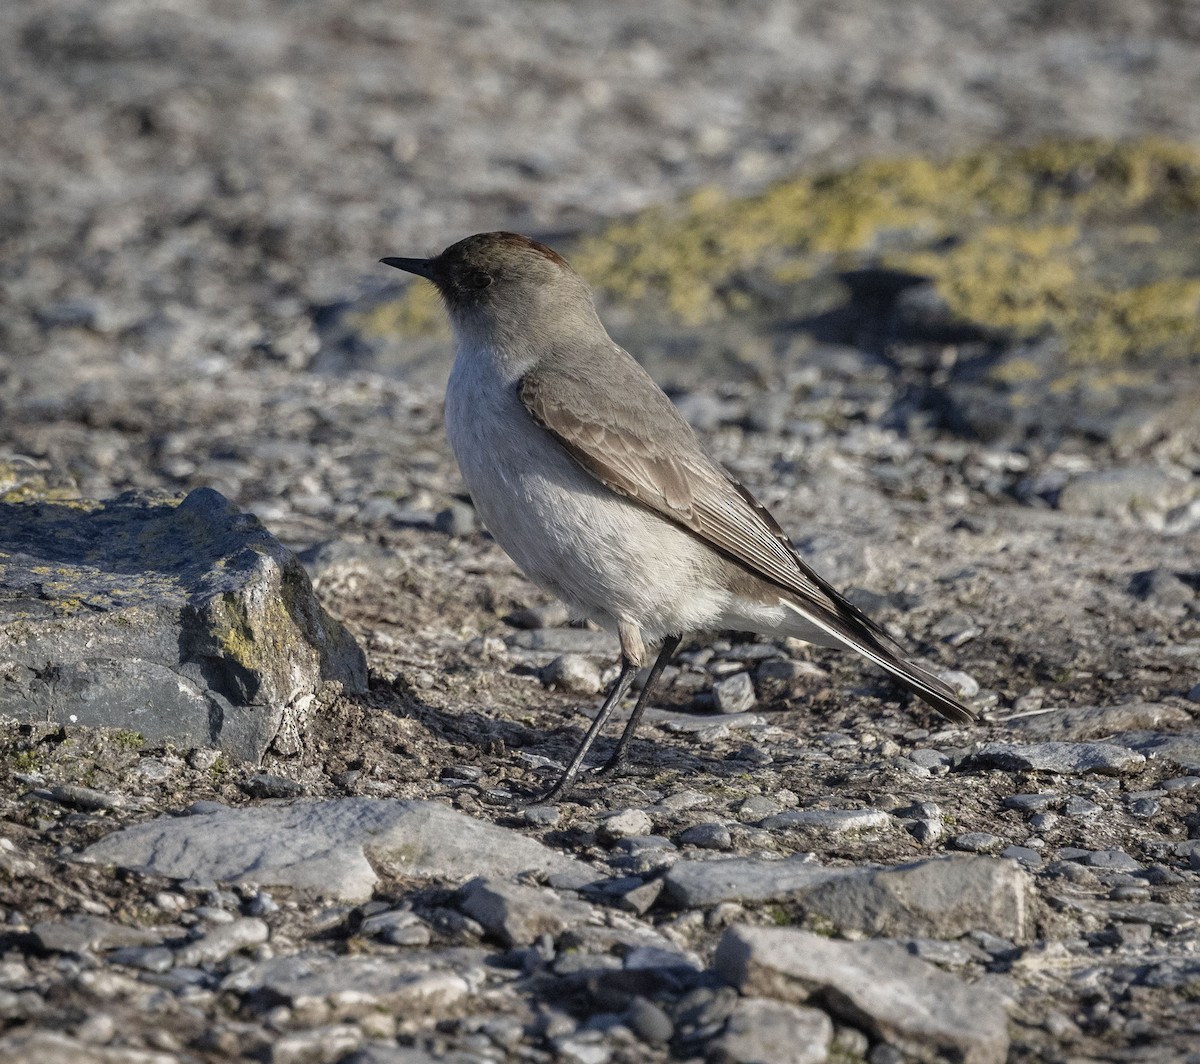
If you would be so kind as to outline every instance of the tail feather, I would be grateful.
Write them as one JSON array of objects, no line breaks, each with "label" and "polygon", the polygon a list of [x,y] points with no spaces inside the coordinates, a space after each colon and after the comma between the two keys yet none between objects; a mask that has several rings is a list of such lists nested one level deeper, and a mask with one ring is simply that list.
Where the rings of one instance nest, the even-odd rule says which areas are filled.
[{"label": "tail feather", "polygon": [[949,720],[965,724],[975,720],[975,716],[950,686],[920,666],[895,654],[887,648],[875,634],[875,626],[859,625],[852,614],[833,615],[827,610],[815,604],[803,603],[785,597],[784,602],[810,623],[829,633],[845,648],[854,650],[876,664],[905,688],[915,694]]}]

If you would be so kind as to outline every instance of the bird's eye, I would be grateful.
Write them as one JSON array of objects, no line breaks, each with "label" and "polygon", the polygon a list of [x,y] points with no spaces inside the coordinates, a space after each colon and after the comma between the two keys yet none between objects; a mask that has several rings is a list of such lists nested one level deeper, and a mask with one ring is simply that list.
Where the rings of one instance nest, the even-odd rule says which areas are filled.
[{"label": "bird's eye", "polygon": [[489,286],[493,281],[493,276],[483,270],[476,270],[471,273],[467,279],[470,286],[475,289],[481,290]]}]

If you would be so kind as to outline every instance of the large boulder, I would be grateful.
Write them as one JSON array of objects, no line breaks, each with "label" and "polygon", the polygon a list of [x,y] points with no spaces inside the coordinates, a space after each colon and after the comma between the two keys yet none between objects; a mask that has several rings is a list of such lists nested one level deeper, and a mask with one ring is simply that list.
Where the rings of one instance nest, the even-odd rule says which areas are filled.
[{"label": "large boulder", "polygon": [[366,659],[350,634],[324,611],[300,562],[250,514],[242,513],[213,489],[197,489],[185,497],[132,492],[104,502],[80,500],[0,502],[0,712],[20,719],[135,730],[150,741],[169,741],[182,746],[216,746],[235,758],[259,760],[289,714],[303,710],[326,680],[337,680],[349,693],[366,690]]}]

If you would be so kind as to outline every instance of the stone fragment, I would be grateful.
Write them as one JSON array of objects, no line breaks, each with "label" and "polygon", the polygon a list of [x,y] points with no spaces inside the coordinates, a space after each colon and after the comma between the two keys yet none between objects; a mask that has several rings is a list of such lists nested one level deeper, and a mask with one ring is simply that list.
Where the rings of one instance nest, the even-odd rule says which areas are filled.
[{"label": "stone fragment", "polygon": [[1005,844],[1000,837],[984,832],[966,832],[953,837],[950,841],[950,845],[957,850],[975,853],[989,853],[997,851]]},{"label": "stone fragment", "polygon": [[714,956],[714,970],[747,996],[769,996],[801,1005],[817,994],[837,1016],[921,1061],[958,1060],[965,1064],[1002,1064],[1009,1050],[1005,1001],[985,988],[969,985],[908,953],[901,945],[887,941],[841,942],[796,929],[735,925],[725,931]]},{"label": "stone fragment", "polygon": [[163,932],[152,928],[129,927],[93,915],[76,915],[63,920],[49,920],[34,924],[30,931],[42,951],[74,954],[126,947],[157,945],[163,940]]},{"label": "stone fragment", "polygon": [[735,673],[714,683],[712,687],[713,702],[717,712],[724,714],[734,714],[748,711],[755,705],[756,697],[752,681],[748,673],[743,671]]},{"label": "stone fragment", "polygon": [[93,862],[145,869],[171,878],[249,882],[264,886],[292,886],[350,902],[369,898],[382,873],[422,879],[463,880],[485,869],[496,876],[531,871],[557,874],[578,885],[598,878],[587,866],[517,832],[474,819],[438,803],[355,797],[278,806],[212,809],[187,817],[166,816],[110,834],[88,848],[82,856]]},{"label": "stone fragment", "polygon": [[642,996],[637,996],[631,1003],[625,1017],[626,1025],[643,1041],[653,1045],[666,1045],[671,1039],[674,1033],[674,1025],[669,1016],[657,1005]]},{"label": "stone fragment", "polygon": [[840,930],[895,937],[955,938],[976,928],[986,928],[1017,941],[1027,941],[1033,933],[1032,883],[1028,874],[1016,862],[981,856],[933,858],[887,868],[855,872],[838,879],[816,884],[803,894],[793,895],[808,916],[815,916]]},{"label": "stone fragment", "polygon": [[780,860],[738,858],[679,861],[671,867],[664,877],[664,887],[669,898],[680,907],[692,909],[705,908],[727,901],[756,902],[789,899],[824,881],[843,878],[845,871],[828,869],[801,856]]},{"label": "stone fragment", "polygon": [[652,828],[651,817],[641,809],[629,808],[603,819],[597,831],[597,835],[601,842],[611,845],[625,838],[647,836]]},{"label": "stone fragment", "polygon": [[582,655],[570,653],[557,656],[546,666],[541,675],[542,682],[548,687],[579,695],[593,695],[601,691],[602,683],[599,667],[594,661]]},{"label": "stone fragment", "polygon": [[1012,721],[1011,727],[1030,736],[1050,740],[1065,740],[1078,741],[1108,737],[1120,732],[1140,730],[1171,731],[1191,726],[1192,719],[1186,711],[1170,704],[1153,702],[1132,702],[1113,706],[1090,706],[1058,709],[1051,712]]},{"label": "stone fragment", "polygon": [[1200,729],[1192,728],[1177,734],[1167,734],[1150,731],[1140,731],[1122,734],[1115,737],[1149,758],[1170,762],[1186,772],[1200,774]]},{"label": "stone fragment", "polygon": [[828,1015],[819,1009],[763,998],[750,997],[739,1000],[726,1023],[724,1033],[710,1044],[709,1054],[724,1064],[823,1064],[828,1058],[833,1035],[833,1024]]},{"label": "stone fragment", "polygon": [[1103,469],[1082,473],[1070,480],[1058,494],[1057,507],[1065,513],[1097,517],[1120,517],[1150,511],[1163,512],[1188,500],[1195,492],[1187,480],[1177,479],[1158,466],[1146,465]]},{"label": "stone fragment", "polygon": [[244,948],[266,942],[269,937],[269,928],[262,919],[251,917],[246,917],[215,926],[200,938],[182,947],[176,954],[176,965],[184,967],[198,967],[217,964],[232,954]]},{"label": "stone fragment", "polygon": [[173,1053],[136,1049],[126,1046],[106,1046],[86,1043],[65,1034],[44,1030],[19,1030],[0,1038],[0,1059],[7,1064],[179,1064],[179,1057]]},{"label": "stone fragment", "polygon": [[582,628],[541,628],[517,632],[505,639],[506,644],[511,647],[556,655],[572,653],[593,656],[615,660],[619,653],[619,645],[616,636],[609,632]]},{"label": "stone fragment", "polygon": [[886,830],[892,826],[892,818],[885,812],[870,809],[854,810],[827,810],[806,809],[802,810],[789,810],[764,818],[759,826],[770,829],[808,829],[834,835],[842,835],[870,831]]},{"label": "stone fragment", "polygon": [[1145,762],[1144,756],[1128,747],[1104,742],[1049,742],[1030,744],[991,742],[985,744],[968,759],[972,767],[996,768],[1008,771],[1038,771],[1061,775],[1073,775],[1091,773],[1106,775],[1119,775],[1139,771]]},{"label": "stone fragment", "polygon": [[348,632],[324,612],[299,561],[250,514],[241,513],[216,491],[202,487],[183,498],[132,492],[104,502],[0,504],[0,603],[0,711],[24,720],[124,729],[183,747],[214,746],[235,757],[257,762],[289,716],[299,714],[325,680],[337,680],[350,692],[366,690],[366,659]]},{"label": "stone fragment", "polygon": [[468,975],[483,961],[483,951],[447,951],[447,956],[431,953],[390,956],[343,956],[320,952],[286,954],[248,965],[223,979],[222,990],[285,1004],[297,1010],[327,1012],[330,1017],[359,1015],[379,1008],[409,1014],[439,1015],[464,999],[469,992]]},{"label": "stone fragment", "polygon": [[723,824],[715,822],[695,825],[685,830],[680,836],[680,842],[685,845],[690,845],[705,849],[726,850],[730,849],[732,845],[730,830]]},{"label": "stone fragment", "polygon": [[270,1054],[270,1064],[333,1064],[360,1047],[364,1039],[363,1031],[353,1024],[328,1024],[309,1029],[287,1032],[279,1036],[272,1044]]},{"label": "stone fragment", "polygon": [[586,902],[564,897],[552,890],[527,886],[503,880],[479,878],[466,884],[460,893],[459,908],[509,947],[529,945],[545,934],[556,936],[568,927],[589,921],[595,912]]}]

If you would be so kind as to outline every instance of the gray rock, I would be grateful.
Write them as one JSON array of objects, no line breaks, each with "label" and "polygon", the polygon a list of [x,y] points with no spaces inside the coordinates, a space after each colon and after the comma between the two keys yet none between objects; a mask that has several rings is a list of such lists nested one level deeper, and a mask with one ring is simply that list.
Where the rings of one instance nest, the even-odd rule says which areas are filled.
[{"label": "gray rock", "polygon": [[1080,474],[1065,485],[1058,496],[1058,508],[1066,513],[1098,517],[1117,517],[1149,511],[1163,512],[1191,498],[1195,491],[1188,481],[1175,478],[1159,467],[1147,465],[1099,470]]},{"label": "gray rock", "polygon": [[1002,803],[1005,808],[1014,809],[1022,812],[1035,813],[1045,811],[1060,800],[1059,795],[1055,792],[1043,792],[1045,793],[1010,795]]},{"label": "gray rock", "polygon": [[295,798],[301,796],[304,792],[304,785],[298,782],[272,773],[258,773],[245,780],[241,785],[242,790],[252,798]]},{"label": "gray rock", "polygon": [[1115,737],[1149,758],[1167,761],[1190,773],[1200,773],[1200,730],[1192,728],[1177,734],[1164,734],[1156,732],[1139,731],[1120,735]]},{"label": "gray rock", "polygon": [[379,1008],[411,1013],[438,1014],[463,1000],[469,992],[470,968],[482,960],[482,953],[474,960],[458,955],[464,951],[450,951],[446,957],[435,953],[389,956],[340,956],[318,951],[282,955],[252,964],[224,978],[221,989],[244,995],[267,993],[272,998],[296,1009],[327,1009],[336,1014],[351,1014]]},{"label": "gray rock", "polygon": [[815,916],[843,931],[853,930],[873,935],[954,938],[981,926],[1017,941],[1027,941],[1033,930],[1032,884],[1029,875],[1015,862],[980,856],[929,859],[887,868],[857,872],[818,884],[796,896],[808,916]]},{"label": "gray rock", "polygon": [[[1103,812],[1103,807],[1094,802],[1079,796],[1070,796],[1065,801],[1062,808],[1064,815],[1080,818],[1091,818]],[[1055,815],[1051,813],[1038,815],[1043,819],[1035,826],[1032,821],[1039,818],[1031,818],[1031,824],[1041,830],[1045,827],[1053,825],[1054,821],[1045,819]]]},{"label": "gray rock", "polygon": [[1083,861],[1088,867],[1113,871],[1134,872],[1142,870],[1142,864],[1123,851],[1119,850],[1097,850],[1090,853]]},{"label": "gray rock", "polygon": [[630,1005],[625,1018],[626,1025],[643,1041],[653,1045],[666,1045],[674,1035],[674,1025],[669,1016],[657,1005],[642,996],[636,996]]},{"label": "gray rock", "polygon": [[595,915],[592,906],[579,900],[564,897],[552,890],[527,886],[502,880],[480,878],[465,885],[460,895],[459,908],[509,947],[529,945],[544,935],[556,936],[568,927],[587,922]]},{"label": "gray rock", "polygon": [[1015,860],[1027,868],[1035,869],[1040,868],[1043,863],[1043,858],[1038,850],[1023,846],[1010,846],[1002,851],[1001,857]]},{"label": "gray rock", "polygon": [[277,734],[287,715],[300,712],[325,680],[337,680],[353,693],[366,690],[366,659],[347,631],[322,610],[301,563],[249,514],[241,513],[212,489],[197,489],[184,498],[131,492],[105,502],[6,504],[0,526],[0,553],[8,555],[0,574],[0,659],[8,663],[0,678],[0,711],[22,719],[125,729],[185,747],[214,746],[235,757],[257,761]]},{"label": "gray rock", "polygon": [[985,832],[966,832],[953,837],[950,841],[950,845],[957,850],[975,853],[990,853],[999,850],[1004,844],[1000,837]]},{"label": "gray rock", "polygon": [[748,711],[755,705],[756,697],[752,681],[748,673],[743,671],[735,673],[713,684],[712,691],[714,706],[720,714],[734,714]]},{"label": "gray rock", "polygon": [[409,946],[427,946],[431,939],[430,928],[411,910],[392,910],[372,915],[363,920],[359,928],[359,934],[370,937],[377,937],[384,941],[394,945]]},{"label": "gray rock", "polygon": [[730,831],[724,824],[715,822],[695,825],[685,830],[680,836],[680,842],[685,845],[692,845],[704,849],[727,850],[731,848],[732,842]]},{"label": "gray rock", "polygon": [[152,928],[129,927],[93,915],[76,915],[63,920],[48,920],[33,925],[31,933],[43,951],[63,953],[78,953],[136,946],[157,945],[164,937],[163,932]]},{"label": "gray rock", "polygon": [[967,985],[907,952],[902,946],[888,941],[840,942],[796,929],[737,925],[726,930],[715,953],[714,969],[745,995],[763,995],[802,1004],[818,993],[836,1015],[867,1031],[871,1035],[924,1062],[950,1058],[969,1064],[1002,1064],[1009,1050],[1005,1001],[983,987]]},{"label": "gray rock", "polygon": [[527,806],[523,811],[522,816],[526,823],[534,827],[552,827],[559,823],[561,816],[561,811],[558,806],[549,804]]},{"label": "gray rock", "polygon": [[127,947],[111,951],[105,956],[108,963],[124,965],[158,973],[166,972],[173,967],[175,962],[175,954],[169,949],[159,946],[149,947]]},{"label": "gray rock", "polygon": [[43,1030],[20,1030],[0,1039],[0,1059],[7,1064],[178,1064],[180,1058],[173,1053],[137,1049],[127,1046],[107,1046],[88,1044],[65,1034]]},{"label": "gray rock", "polygon": [[509,636],[505,641],[508,646],[527,650],[551,653],[557,655],[570,653],[615,659],[619,653],[619,645],[615,635],[606,631],[597,631],[585,628],[542,628],[522,631]]},{"label": "gray rock", "polygon": [[824,1064],[828,1057],[833,1035],[833,1025],[828,1015],[819,1009],[768,999],[751,997],[739,1000],[727,1022],[724,1033],[710,1043],[709,1053],[730,1064]]},{"label": "gray rock", "polygon": [[584,865],[516,832],[479,821],[434,802],[355,798],[300,802],[288,806],[217,809],[186,817],[163,817],[113,833],[89,847],[82,856],[88,861],[143,869],[173,878],[249,882],[264,886],[293,886],[347,901],[369,898],[382,873],[416,878],[461,881],[486,869],[497,876],[529,871],[556,873],[575,884],[599,878]]},{"label": "gray rock", "polygon": [[547,687],[560,689],[569,693],[584,695],[592,695],[598,693],[602,686],[600,670],[594,661],[579,654],[570,653],[557,656],[543,670],[541,676],[542,681]]},{"label": "gray rock", "polygon": [[363,1031],[353,1024],[327,1024],[308,1029],[284,1032],[271,1045],[270,1064],[332,1064],[360,1047],[364,1039]]},{"label": "gray rock", "polygon": [[844,878],[845,871],[828,869],[802,856],[781,860],[768,860],[752,858],[734,858],[715,860],[682,860],[673,865],[664,877],[664,887],[669,898],[683,908],[705,908],[727,901],[753,902],[787,900],[825,881]]},{"label": "gray rock", "polygon": [[1166,703],[1144,702],[1133,702],[1112,706],[1091,706],[1060,709],[1030,717],[1020,718],[1011,722],[1012,727],[1029,735],[1050,740],[1085,740],[1110,736],[1115,733],[1142,729],[1167,731],[1189,726],[1192,719],[1186,711]]},{"label": "gray rock", "polygon": [[217,964],[232,954],[244,948],[266,942],[269,937],[269,928],[263,920],[251,916],[215,926],[200,938],[181,948],[176,954],[176,965],[183,967],[198,967]]},{"label": "gray rock", "polygon": [[1093,773],[1108,775],[1119,775],[1137,771],[1146,763],[1143,755],[1129,748],[1112,743],[1090,742],[1049,742],[1030,744],[993,742],[985,744],[968,759],[973,767],[997,768],[1007,771],[1039,771],[1062,775]]},{"label": "gray rock", "polygon": [[651,817],[641,809],[630,808],[615,813],[601,822],[597,831],[597,836],[601,842],[611,845],[628,838],[647,837],[652,827]]},{"label": "gray rock", "polygon": [[892,818],[885,812],[870,809],[854,810],[827,810],[806,809],[802,810],[789,810],[764,818],[759,826],[770,829],[808,829],[832,835],[843,835],[861,832],[885,830],[892,826]]},{"label": "gray rock", "polygon": [[59,803],[83,810],[119,809],[124,807],[125,803],[123,796],[101,791],[75,784],[57,784],[46,788],[44,792],[35,792],[39,797],[44,793],[46,797]]}]

